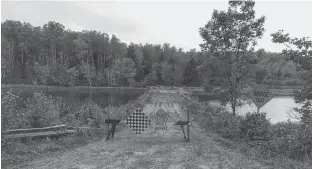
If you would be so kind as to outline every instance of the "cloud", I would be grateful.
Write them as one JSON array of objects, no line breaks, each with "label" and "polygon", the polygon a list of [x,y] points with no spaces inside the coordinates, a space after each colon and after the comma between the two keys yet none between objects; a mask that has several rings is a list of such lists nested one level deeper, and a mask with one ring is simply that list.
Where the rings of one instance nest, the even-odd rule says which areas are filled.
[{"label": "cloud", "polygon": [[[228,7],[228,1],[198,1],[170,2],[166,1],[142,2],[137,1],[125,2],[116,1],[112,2],[97,2],[93,1],[87,2],[59,2],[24,2],[18,1],[14,2],[2,2],[1,16],[2,22],[6,19],[28,22],[35,26],[42,26],[49,21],[56,21],[65,25],[65,27],[78,31],[84,29],[100,31],[110,34],[114,34],[124,42],[145,43],[159,44],[168,43],[177,47],[181,47],[185,50],[193,48],[200,49],[199,44],[203,42],[199,34],[199,28],[203,26],[211,19],[211,15],[214,9],[221,10],[226,10]],[[282,45],[272,43],[270,34],[274,33],[280,29],[283,29],[294,37],[311,36],[312,23],[307,20],[308,16],[312,16],[311,9],[311,2],[264,2],[258,1],[255,6],[257,19],[260,15],[265,15],[267,19],[265,25],[266,32],[263,37],[259,42],[257,48],[264,48],[267,50],[279,52],[285,47]]]},{"label": "cloud", "polygon": [[137,23],[132,20],[128,18],[122,17],[116,17],[108,14],[95,12],[91,9],[89,10],[74,2],[34,2],[22,2],[2,2],[1,17],[2,21],[9,19],[10,20],[19,20],[23,22],[29,22],[36,26],[42,26],[49,21],[55,21],[59,22],[63,24],[68,28],[71,26],[76,26],[72,29],[84,28],[85,29],[91,29],[107,33],[116,32],[123,34],[133,33],[137,32],[139,28]]}]

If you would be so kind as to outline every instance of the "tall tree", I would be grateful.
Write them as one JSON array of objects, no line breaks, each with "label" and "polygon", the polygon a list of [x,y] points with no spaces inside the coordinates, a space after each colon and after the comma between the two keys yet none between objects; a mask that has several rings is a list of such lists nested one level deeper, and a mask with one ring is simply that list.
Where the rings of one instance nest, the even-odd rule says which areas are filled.
[{"label": "tall tree", "polygon": [[[220,11],[214,10],[211,20],[206,25],[200,29],[200,34],[204,41],[204,43],[200,45],[203,51],[208,51],[211,57],[206,60],[203,71],[205,71],[205,89],[218,95],[222,95],[224,99],[222,101],[223,104],[230,103],[233,115],[235,115],[238,108],[244,104],[247,99],[243,91],[246,86],[247,82],[250,78],[251,71],[254,67],[253,65],[255,58],[253,54],[254,48],[258,39],[261,38],[265,30],[263,26],[266,18],[263,16],[258,19],[255,18],[254,1],[228,1],[229,7],[227,11]],[[219,90],[214,90],[215,88],[219,88]]]},{"label": "tall tree", "polygon": [[188,63],[185,68],[183,76],[184,84],[188,86],[197,86],[201,85],[199,79],[199,74],[197,70],[197,66],[195,60],[192,58]]},{"label": "tall tree", "polygon": [[[286,61],[292,61],[296,64],[297,70],[302,72],[301,79],[306,82],[306,86],[300,91],[295,91],[295,99],[297,103],[301,103],[303,105],[300,109],[296,108],[295,110],[300,114],[302,122],[304,122],[306,129],[305,131],[312,131],[312,74],[312,40],[310,40],[310,37],[295,38],[291,38],[289,34],[283,32],[285,31],[281,30],[276,33],[272,34],[272,42],[277,43],[284,44],[287,48],[282,51],[282,55],[286,56]],[[312,151],[312,144],[310,144],[311,148],[310,151]],[[312,135],[312,132],[306,134]]]}]

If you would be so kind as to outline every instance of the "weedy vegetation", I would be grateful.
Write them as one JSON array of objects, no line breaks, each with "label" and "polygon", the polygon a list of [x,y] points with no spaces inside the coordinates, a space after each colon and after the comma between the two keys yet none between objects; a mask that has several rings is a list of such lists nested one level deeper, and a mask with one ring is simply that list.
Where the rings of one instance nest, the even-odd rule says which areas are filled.
[{"label": "weedy vegetation", "polygon": [[22,107],[17,105],[21,98],[18,96],[10,92],[2,93],[1,102],[1,107],[2,111],[1,116],[2,121],[1,126],[2,132],[9,129],[30,128],[37,128],[46,127],[63,124],[73,127],[77,130],[77,133],[65,136],[43,139],[34,139],[30,141],[23,139],[7,139],[2,135],[1,143],[2,151],[1,156],[3,165],[16,164],[28,161],[40,155],[47,155],[51,153],[55,153],[60,152],[80,146],[85,145],[91,141],[102,140],[107,132],[107,124],[103,123],[107,117],[120,119],[124,118],[135,109],[135,107],[142,105],[143,100],[147,93],[144,94],[134,101],[131,101],[127,104],[116,107],[110,106],[102,108],[94,102],[88,99],[78,105],[68,105],[64,103],[60,97],[47,96],[42,93],[34,93],[33,96],[25,100]]}]

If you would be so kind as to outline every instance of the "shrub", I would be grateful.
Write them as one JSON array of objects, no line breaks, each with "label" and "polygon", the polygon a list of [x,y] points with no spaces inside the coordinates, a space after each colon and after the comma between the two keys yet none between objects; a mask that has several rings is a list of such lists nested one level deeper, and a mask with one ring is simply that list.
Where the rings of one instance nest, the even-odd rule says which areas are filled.
[{"label": "shrub", "polygon": [[23,110],[26,112],[27,116],[27,122],[29,126],[36,128],[45,127],[53,125],[57,125],[60,124],[59,116],[60,110],[61,99],[60,98],[54,99],[50,96],[46,96],[42,93],[34,93],[34,94],[33,98],[28,98],[25,103],[26,103],[26,108]]},{"label": "shrub", "polygon": [[201,127],[205,129],[210,129],[219,133],[224,137],[227,138],[234,138],[239,137],[240,132],[239,128],[240,120],[241,116],[234,116],[223,108],[215,106],[211,104],[205,103],[198,104],[194,103],[193,105],[189,105],[189,108],[195,108],[189,110],[194,111],[198,111],[196,120],[197,119]]},{"label": "shrub", "polygon": [[283,85],[289,86],[296,85],[304,85],[304,82],[301,82],[303,81],[297,78],[287,78],[283,80]]},{"label": "shrub", "polygon": [[248,112],[245,116],[241,121],[240,128],[241,132],[241,136],[246,137],[250,139],[254,139],[254,137],[268,137],[269,133],[270,126],[270,122],[266,117],[266,113],[256,113],[258,112],[252,113]]},{"label": "shrub", "polygon": [[264,143],[259,147],[260,153],[266,158],[282,156],[294,159],[301,160],[311,157],[312,143],[311,139],[312,132],[311,128],[305,128],[306,126],[301,123],[294,123],[289,121],[289,122],[278,123],[271,126],[270,135],[270,140]]},{"label": "shrub", "polygon": [[76,108],[75,112],[68,115],[67,117],[71,119],[72,124],[70,125],[80,126],[99,127],[103,127],[106,114],[105,110],[101,108],[101,107],[91,100],[87,99],[77,107]]},{"label": "shrub", "polygon": [[240,129],[239,130],[240,122],[240,116],[234,116],[230,113],[225,111],[221,111],[218,115],[214,122],[216,130],[223,135],[222,136],[222,137],[229,138],[237,138],[239,137]]},{"label": "shrub", "polygon": [[298,140],[299,144],[299,147],[298,152],[299,150],[297,157],[301,157],[301,158],[305,157],[306,158],[312,157],[312,125],[307,124],[303,124],[299,132],[299,136]]},{"label": "shrub", "polygon": [[195,116],[196,116],[202,113],[203,109],[204,111],[203,103],[193,102],[189,102],[187,105],[187,111],[189,111],[189,113]]},{"label": "shrub", "polygon": [[7,93],[2,93],[1,102],[1,127],[2,131],[4,131],[8,129],[12,129],[24,127],[25,125],[25,113],[18,108],[18,104],[17,103],[20,98],[16,95],[10,92],[5,92]]}]

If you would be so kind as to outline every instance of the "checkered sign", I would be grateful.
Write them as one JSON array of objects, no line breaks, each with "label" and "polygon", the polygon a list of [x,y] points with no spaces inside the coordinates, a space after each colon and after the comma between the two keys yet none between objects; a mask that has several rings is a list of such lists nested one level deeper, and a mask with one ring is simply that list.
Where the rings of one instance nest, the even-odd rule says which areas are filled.
[{"label": "checkered sign", "polygon": [[135,133],[135,134],[139,134],[143,133],[147,129],[150,124],[150,120],[148,120],[148,117],[143,113],[141,109],[137,108],[135,112],[134,112],[127,118],[126,118],[125,122],[127,126],[131,128]]}]

